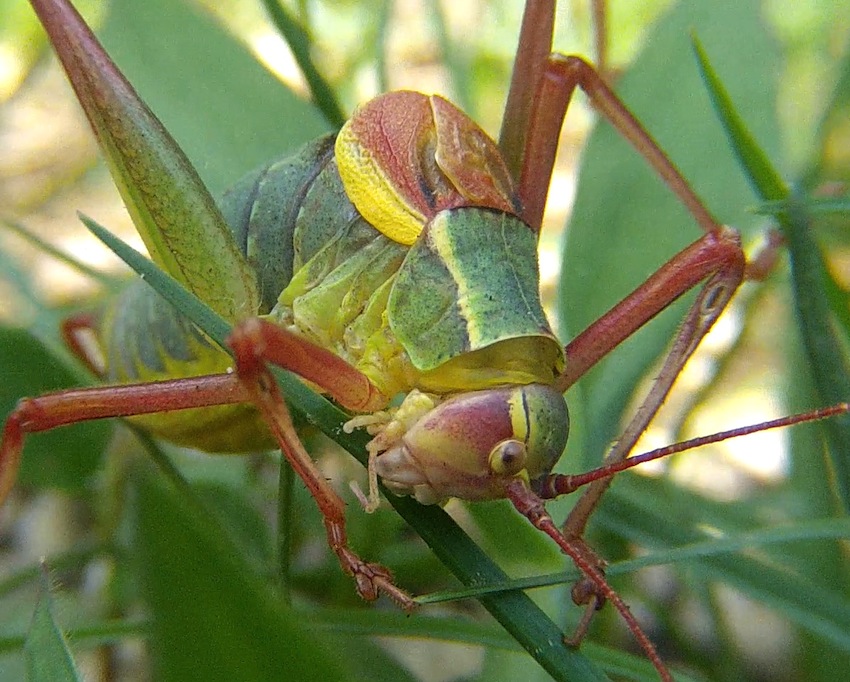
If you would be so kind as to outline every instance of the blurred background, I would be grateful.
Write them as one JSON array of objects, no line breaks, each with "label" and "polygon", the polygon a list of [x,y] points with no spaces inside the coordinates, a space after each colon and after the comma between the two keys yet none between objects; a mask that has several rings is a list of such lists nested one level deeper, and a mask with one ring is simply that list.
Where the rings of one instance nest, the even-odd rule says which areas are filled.
[{"label": "blurred background", "polygon": [[[31,356],[22,354],[17,336],[1,349],[3,368],[27,366],[27,375],[56,374],[56,385],[79,383],[58,346],[57,323],[68,311],[96,305],[125,276],[123,267],[77,221],[80,210],[140,247],[85,120],[27,2],[0,0],[0,222],[0,318],[9,329],[25,328],[44,346]],[[732,88],[765,90],[769,108],[743,111],[786,178],[823,197],[842,193],[850,172],[850,6],[829,0],[751,2],[765,37],[751,38],[742,24],[702,28],[703,9],[687,19],[688,2],[608,2],[608,55],[612,81],[627,94],[643,90],[649,113],[638,115],[661,140],[671,129],[690,139],[703,137],[701,123],[678,123],[675,112],[685,89],[673,100],[647,90],[646,82],[670,80],[663,57],[632,64],[664,43],[658,27],[677,11],[683,51],[667,53],[667,66],[688,62],[687,30],[728,32],[729,42],[766,41],[774,64],[768,84],[733,80]],[[146,626],[133,577],[116,548],[126,546],[123,458],[96,454],[83,483],[29,480],[0,514],[0,613],[13,615],[0,629],[0,679],[23,679],[20,644],[38,590],[31,569],[40,556],[58,557],[62,625],[73,629],[118,618],[134,635],[119,646],[92,646],[93,638],[72,638],[87,680],[149,679],[151,662],[140,640]],[[850,666],[846,544],[817,539],[813,530],[782,574],[828,573],[813,557],[830,563],[828,587],[846,598],[830,614],[828,590],[800,617],[800,603],[761,592],[755,581],[736,582],[730,570],[656,567],[614,584],[648,625],[664,656],[699,679],[804,680],[833,679]],[[497,137],[522,10],[518,0],[455,3],[406,0],[365,2],[305,0],[287,6],[307,30],[317,69],[330,81],[346,113],[381,91],[404,88],[444,94]],[[787,390],[808,383],[793,329],[785,261],[764,287],[748,289],[705,344],[645,442],[646,447],[766,419],[820,403]],[[842,514],[828,483],[829,466],[801,470],[786,432],[726,444],[665,467],[670,477],[635,483],[654,492],[657,512],[676,521],[682,509],[703,510],[708,536]],[[564,237],[575,200],[585,207],[627,199],[619,213],[641,214],[622,189],[579,169],[599,158],[585,147],[595,118],[579,96],[563,129],[541,245],[542,288],[564,339],[611,304],[594,301],[575,313],[562,296],[582,286],[563,273],[565,239],[581,240],[584,210]],[[267,561],[277,486],[274,455],[226,461],[173,452],[185,474],[222,507],[226,524],[247,526],[258,565]],[[533,662],[469,637],[447,649],[416,643],[387,627],[381,646],[403,663],[385,670],[384,679],[546,679]],[[625,384],[608,379],[615,370],[602,368],[570,397],[581,455],[591,467],[618,430],[622,410],[655,365],[656,349]],[[189,3],[253,54],[273,75],[305,99],[309,95],[291,53],[257,0]],[[352,530],[358,548],[388,564],[415,593],[446,587],[445,570],[386,510]],[[312,510],[296,521],[296,584],[304,600],[350,609],[359,606],[349,583],[327,556],[318,520]],[[494,554],[524,574],[564,569],[562,558],[533,538],[514,548],[498,547],[510,509],[491,513],[454,504],[452,510]],[[639,508],[612,506],[593,531],[601,555],[616,560],[643,554],[652,543],[622,522]],[[559,3],[555,49],[595,58],[590,3],[577,0]],[[838,289],[850,287],[846,214],[820,220],[815,231]],[[707,189],[710,207],[745,231],[746,248],[753,250],[771,219],[752,213],[759,201],[749,192],[719,208]],[[277,148],[262,140],[228,174],[198,152],[190,155],[216,193]],[[597,640],[614,651],[635,649],[611,608],[601,614],[585,649],[611,666],[611,657],[592,648]],[[131,19],[124,28],[105,27],[107,48],[117,53],[162,47]],[[362,476],[356,465],[319,442],[324,470],[345,489],[348,480]],[[596,244],[618,240],[626,255],[609,256],[608,268],[624,269],[635,244],[656,240],[639,229],[631,239],[599,229]],[[77,2],[90,24],[99,27],[133,3]],[[91,435],[112,454],[137,449],[127,431]],[[78,262],[72,266],[14,230],[18,224]],[[305,140],[332,127],[317,117],[295,125]],[[679,165],[717,166],[722,162],[685,151]],[[158,75],[132,78],[146,99],[157,86]],[[601,198],[582,201],[582,177],[594,179]],[[563,590],[540,599],[555,612],[565,611]],[[447,613],[480,618],[479,607],[465,602]],[[821,461],[823,446],[815,434],[804,458]],[[293,128],[293,119],[266,117],[268,127]],[[627,679],[654,678],[637,662]],[[237,142],[243,125],[236,114],[227,121]],[[205,88],[227,88],[214,69]],[[61,435],[46,449],[76,447]],[[190,141],[197,148],[226,144],[216,139]],[[658,266],[675,251],[671,249],[650,256]],[[593,411],[607,425],[601,430],[584,411]],[[716,40],[712,54],[722,60],[725,46]],[[714,120],[710,108],[694,98],[707,120]],[[616,399],[598,386],[615,383]],[[697,235],[687,226],[685,243]],[[349,516],[360,516],[352,499]],[[311,503],[299,489],[304,510]]]}]

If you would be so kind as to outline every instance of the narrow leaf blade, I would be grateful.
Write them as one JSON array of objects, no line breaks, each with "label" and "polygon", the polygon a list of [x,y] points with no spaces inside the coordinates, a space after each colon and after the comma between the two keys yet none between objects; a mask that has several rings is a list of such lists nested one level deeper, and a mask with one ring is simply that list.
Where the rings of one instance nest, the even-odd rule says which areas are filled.
[{"label": "narrow leaf blade", "polygon": [[[694,44],[704,79],[733,148],[745,173],[763,201],[784,201],[790,199],[789,210],[778,214],[777,218],[791,254],[792,278],[796,310],[812,374],[821,404],[830,405],[850,400],[850,364],[844,354],[842,341],[837,335],[830,308],[829,281],[825,260],[813,236],[811,226],[812,220],[802,202],[794,200],[780,175],[736,111],[731,98],[718,77],[701,45],[695,40]],[[830,453],[834,473],[833,482],[846,514],[850,509],[850,416],[845,415],[825,422],[823,427],[830,444]]]},{"label": "narrow leaf blade", "polygon": [[133,479],[137,485],[137,542],[139,547],[143,589],[154,618],[153,638],[162,680],[241,680],[262,682],[290,675],[294,679],[309,681],[349,679],[338,659],[325,650],[304,621],[283,604],[257,576],[243,554],[212,523],[146,471]]},{"label": "narrow leaf blade", "polygon": [[65,638],[54,617],[48,579],[44,576],[42,580],[41,592],[24,647],[27,669],[27,682],[81,682],[82,678],[77,670]]}]

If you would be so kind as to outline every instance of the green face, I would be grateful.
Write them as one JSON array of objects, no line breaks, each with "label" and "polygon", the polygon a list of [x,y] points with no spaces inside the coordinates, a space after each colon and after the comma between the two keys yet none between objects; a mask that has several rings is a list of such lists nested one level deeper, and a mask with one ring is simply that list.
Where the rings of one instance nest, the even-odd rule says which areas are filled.
[{"label": "green face", "polygon": [[469,500],[497,499],[503,497],[506,484],[518,477],[530,482],[548,474],[560,457],[566,444],[569,422],[566,404],[562,395],[549,385],[530,384],[465,393],[448,400],[426,414],[404,434],[398,443],[377,457],[377,470],[385,485],[398,494],[412,495],[424,503],[435,503],[453,497]]}]

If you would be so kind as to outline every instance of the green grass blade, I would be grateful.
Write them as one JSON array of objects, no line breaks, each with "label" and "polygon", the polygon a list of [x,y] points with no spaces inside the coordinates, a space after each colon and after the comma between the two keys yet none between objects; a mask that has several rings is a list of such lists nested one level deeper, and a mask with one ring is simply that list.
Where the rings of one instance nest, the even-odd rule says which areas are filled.
[{"label": "green grass blade", "polygon": [[461,51],[464,44],[453,40],[448,25],[447,19],[441,2],[434,1],[429,4],[429,17],[435,33],[442,56],[442,60],[448,72],[450,90],[453,94],[455,103],[464,111],[474,117],[475,113],[471,96],[474,89],[470,81],[470,64],[466,62]]},{"label": "green grass blade", "polygon": [[261,0],[272,22],[288,44],[310,89],[315,104],[320,109],[331,126],[339,129],[347,119],[333,89],[328,82],[317,69],[310,55],[311,41],[309,35],[285,7],[277,0]]},{"label": "green grass blade", "polygon": [[[812,234],[811,221],[802,209],[791,211],[787,220],[781,222],[791,256],[791,268],[796,308],[805,347],[819,400],[826,405],[850,400],[850,366],[845,355],[844,346],[836,331],[830,306],[830,281],[823,255]],[[850,415],[827,420],[822,426],[827,437],[833,472],[832,480],[845,514],[850,513]]]},{"label": "green grass blade", "polygon": [[727,90],[709,62],[706,52],[696,35],[692,33],[692,43],[697,56],[701,72],[716,111],[720,117],[732,147],[755,190],[766,200],[779,200],[787,197],[788,191],[787,186],[773,166],[768,156],[761,148],[736,109]]},{"label": "green grass blade", "polygon": [[32,245],[42,253],[47,255],[57,262],[64,264],[83,275],[106,286],[118,286],[120,279],[96,269],[84,263],[69,253],[44,240],[24,225],[13,220],[3,219],[0,223],[7,230],[17,235]]},{"label": "green grass blade", "polygon": [[24,646],[27,664],[27,682],[81,682],[82,678],[76,667],[64,636],[55,619],[48,578],[44,574],[42,582],[41,593]]},{"label": "green grass blade", "polygon": [[[126,620],[110,620],[77,627],[68,628],[64,631],[67,639],[74,642],[79,648],[113,644],[118,643],[130,637],[140,637],[148,634],[150,630],[150,622],[140,619],[130,619]],[[26,646],[27,634],[7,634],[0,637],[0,654],[9,653],[19,651]]]},{"label": "green grass blade", "polygon": [[[635,559],[613,563],[606,567],[606,576],[629,574],[648,567],[684,563],[714,557],[726,556],[778,544],[824,539],[841,539],[850,540],[850,518],[807,521],[743,533],[733,536],[692,543],[639,557]],[[487,586],[483,585],[464,589],[448,590],[432,593],[420,599],[420,603],[437,603],[458,600],[511,589],[524,590],[574,582],[578,576],[577,571],[569,571],[509,580],[497,585]]]},{"label": "green grass blade", "polygon": [[[690,564],[688,574],[698,576],[699,581],[729,585],[780,613],[791,621],[838,647],[844,655],[850,652],[850,603],[844,586],[838,582],[825,582],[804,573],[805,566],[798,566],[796,555],[789,552],[778,553],[765,547],[742,554],[707,556]],[[665,549],[710,542],[711,535],[705,528],[728,530],[742,523],[751,524],[756,515],[751,511],[743,522],[734,506],[698,498],[663,481],[646,479],[638,476],[622,476],[611,491],[606,505],[599,509],[594,519],[598,526],[645,547],[658,547],[662,555],[678,551]],[[672,510],[676,510],[678,525],[662,523]],[[825,552],[824,542],[820,541],[815,547]]]},{"label": "green grass blade", "polygon": [[387,57],[392,9],[392,3],[388,0],[381,0],[375,11],[376,20],[375,25],[376,40],[374,46],[374,58],[379,92],[385,92],[389,90],[390,77],[389,76],[390,66],[387,62]]},{"label": "green grass blade", "polygon": [[[850,213],[850,198],[846,197],[827,198],[813,197],[797,197],[796,205],[812,215],[845,214]],[[765,201],[754,209],[757,214],[778,216],[791,210],[791,202],[787,199],[777,201]]]},{"label": "green grass blade", "polygon": [[[792,281],[795,297],[796,309],[812,375],[822,404],[829,405],[850,400],[850,368],[844,354],[843,345],[833,326],[826,264],[812,233],[811,219],[802,204],[792,198],[789,210],[777,216],[791,256]],[[736,112],[734,105],[698,40],[694,37],[694,47],[705,82],[732,146],[753,187],[763,201],[789,201],[789,191],[778,172]],[[834,484],[845,513],[850,513],[850,416],[845,415],[826,422],[822,425],[829,441]]]}]

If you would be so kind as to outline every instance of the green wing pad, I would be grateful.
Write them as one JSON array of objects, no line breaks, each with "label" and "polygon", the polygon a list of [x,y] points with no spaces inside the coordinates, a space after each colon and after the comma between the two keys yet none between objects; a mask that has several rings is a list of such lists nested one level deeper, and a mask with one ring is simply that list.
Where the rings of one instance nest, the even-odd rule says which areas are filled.
[{"label": "green wing pad", "polygon": [[[527,357],[512,357],[510,352],[501,359],[512,372],[529,375],[527,381],[540,380],[550,382],[563,362],[561,346],[550,327],[540,302],[536,236],[517,216],[489,209],[460,208],[442,212],[429,224],[420,240],[412,246],[399,272],[388,302],[388,315],[391,328],[418,370],[428,372],[458,358],[452,365],[462,367],[464,354],[474,363],[477,351],[516,339],[525,339],[524,343],[507,345],[527,353],[530,345],[544,349]],[[548,367],[535,366],[541,362],[549,363]]]}]

